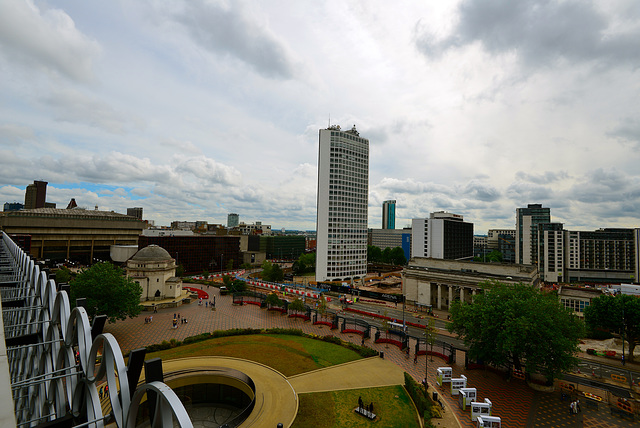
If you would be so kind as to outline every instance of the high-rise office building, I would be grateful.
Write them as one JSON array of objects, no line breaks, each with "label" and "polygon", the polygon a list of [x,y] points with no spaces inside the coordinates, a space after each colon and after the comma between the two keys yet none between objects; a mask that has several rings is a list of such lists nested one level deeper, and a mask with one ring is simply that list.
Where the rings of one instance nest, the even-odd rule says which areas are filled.
[{"label": "high-rise office building", "polygon": [[473,223],[464,222],[463,216],[461,215],[443,212],[430,213],[430,218],[412,219],[412,229],[411,244],[412,246],[411,257],[420,257],[461,260],[473,258]]},{"label": "high-rise office building", "polygon": [[563,282],[564,276],[564,232],[562,223],[540,223],[538,226],[538,236],[537,240],[538,244],[538,270],[542,279],[547,282]]},{"label": "high-rise office building", "polygon": [[550,208],[543,208],[541,204],[528,204],[527,208],[516,208],[516,263],[521,264],[537,264],[538,260],[538,223],[551,223]]},{"label": "high-rise office building", "polygon": [[395,218],[396,204],[396,200],[388,200],[383,202],[382,211],[382,229],[395,229]]},{"label": "high-rise office building", "polygon": [[134,217],[140,220],[144,219],[143,218],[143,208],[141,207],[135,207],[131,208],[127,208],[127,215],[130,216]]},{"label": "high-rise office building", "polygon": [[239,224],[239,215],[235,213],[230,213],[228,214],[227,227],[230,228],[237,227]]},{"label": "high-rise office building", "polygon": [[34,181],[34,183],[27,186],[25,193],[25,200],[24,209],[28,209],[45,208],[47,182],[43,181]]},{"label": "high-rise office building", "polygon": [[367,243],[369,152],[369,141],[361,137],[355,127],[347,131],[342,131],[339,126],[332,126],[319,131],[318,183],[317,204],[317,230],[316,281],[358,279],[364,277],[367,270]]}]

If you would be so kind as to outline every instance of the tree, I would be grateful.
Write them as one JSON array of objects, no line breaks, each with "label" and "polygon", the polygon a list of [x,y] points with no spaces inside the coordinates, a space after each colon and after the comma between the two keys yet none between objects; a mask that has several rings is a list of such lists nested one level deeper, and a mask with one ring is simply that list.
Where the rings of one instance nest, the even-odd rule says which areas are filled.
[{"label": "tree", "polygon": [[367,248],[367,261],[370,263],[381,263],[383,260],[382,255],[382,251],[379,247],[375,246],[368,245]]},{"label": "tree", "polygon": [[404,250],[400,247],[395,247],[390,250],[389,256],[389,260],[388,262],[394,265],[398,266],[402,266],[406,264],[407,262],[404,252]]},{"label": "tree", "polygon": [[247,286],[246,282],[238,279],[234,279],[229,282],[228,289],[233,293],[238,293],[246,291],[247,287]]},{"label": "tree", "polygon": [[606,329],[619,334],[624,334],[624,339],[629,343],[627,361],[634,362],[634,350],[640,338],[640,298],[633,296],[620,294],[615,296],[607,295],[603,295],[592,300],[590,304],[584,311],[586,324],[592,330],[598,328]]},{"label": "tree", "polygon": [[125,276],[123,270],[107,262],[101,262],[94,265],[80,273],[70,284],[70,299],[73,306],[79,298],[86,298],[86,309],[90,318],[100,315],[107,315],[109,323],[113,323],[117,320],[124,320],[128,317],[132,318],[141,313],[140,299],[142,292],[142,287],[130,278]]},{"label": "tree", "polygon": [[277,264],[273,264],[271,272],[271,277],[270,281],[275,282],[282,282],[284,278],[284,273],[279,264],[275,263]]},{"label": "tree", "polygon": [[270,307],[274,307],[274,306],[278,307],[283,306],[283,302],[278,296],[276,293],[270,293],[265,299],[265,303]]},{"label": "tree", "polygon": [[226,269],[228,270],[232,270],[234,265],[234,261],[235,260],[231,259],[227,262]]},{"label": "tree", "polygon": [[324,296],[324,295],[321,294],[318,300],[318,304],[317,308],[318,312],[321,316],[321,319],[324,319],[327,313],[327,302]]},{"label": "tree", "polygon": [[582,321],[561,305],[556,295],[551,293],[544,293],[535,287],[523,284],[509,285],[494,282],[482,284],[486,292],[475,296],[474,303],[453,302],[450,309],[452,322],[447,326],[448,330],[458,334],[469,348],[470,356],[498,366],[513,365],[520,370],[524,367],[527,373],[540,372],[550,382],[576,365],[579,340],[584,331]]},{"label": "tree", "polygon": [[176,266],[176,277],[183,277],[184,275],[184,268],[182,264],[180,264]]},{"label": "tree", "polygon": [[306,309],[304,304],[300,298],[295,298],[289,305],[289,309],[294,311],[297,312],[302,312]]},{"label": "tree", "polygon": [[63,266],[55,272],[55,279],[57,284],[63,283],[67,283],[71,280],[72,276],[71,272],[67,267]]},{"label": "tree", "polygon": [[503,261],[503,255],[500,251],[496,250],[492,250],[486,257],[486,261],[499,263]]},{"label": "tree", "polygon": [[272,264],[272,263],[267,260],[265,260],[262,264],[261,266],[262,270],[262,279],[266,281],[271,281]]}]

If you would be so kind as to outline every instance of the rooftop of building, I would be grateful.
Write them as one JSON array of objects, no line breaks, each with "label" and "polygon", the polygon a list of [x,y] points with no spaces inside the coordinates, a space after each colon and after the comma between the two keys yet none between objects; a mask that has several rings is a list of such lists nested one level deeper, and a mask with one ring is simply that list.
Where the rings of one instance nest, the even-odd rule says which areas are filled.
[{"label": "rooftop of building", "polygon": [[85,218],[89,217],[94,218],[106,218],[104,217],[115,218],[125,220],[141,221],[134,217],[112,211],[107,211],[91,210],[80,208],[67,209],[49,208],[37,208],[35,209],[29,209],[14,211],[2,212],[0,215],[15,217],[26,217],[30,216],[37,217],[57,217],[64,216],[68,217]]},{"label": "rooftop of building", "polygon": [[136,254],[131,257],[131,260],[140,261],[166,261],[172,259],[171,255],[163,248],[154,244],[152,244],[139,250]]}]

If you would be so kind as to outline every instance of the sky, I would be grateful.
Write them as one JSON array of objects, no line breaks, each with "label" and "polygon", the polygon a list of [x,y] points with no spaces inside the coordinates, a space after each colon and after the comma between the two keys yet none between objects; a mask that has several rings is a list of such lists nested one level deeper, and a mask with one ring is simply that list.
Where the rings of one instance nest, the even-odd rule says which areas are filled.
[{"label": "sky", "polygon": [[73,197],[79,206],[126,213],[126,207],[144,207],[144,218],[164,226],[175,220],[226,224],[227,213],[238,213],[245,223],[260,221],[275,228],[315,230],[318,130],[332,124],[349,130],[353,125],[370,141],[369,227],[380,228],[382,201],[397,199],[396,228],[407,226],[411,220],[442,210],[463,215],[479,234],[495,228],[515,228],[515,209],[535,202],[551,208],[552,221],[562,222],[568,230],[592,230],[605,227],[640,227],[640,3],[636,0],[571,1],[482,0],[450,1],[178,1],[0,0],[0,202],[24,202],[24,188],[35,180],[48,181],[47,200],[64,209]]}]

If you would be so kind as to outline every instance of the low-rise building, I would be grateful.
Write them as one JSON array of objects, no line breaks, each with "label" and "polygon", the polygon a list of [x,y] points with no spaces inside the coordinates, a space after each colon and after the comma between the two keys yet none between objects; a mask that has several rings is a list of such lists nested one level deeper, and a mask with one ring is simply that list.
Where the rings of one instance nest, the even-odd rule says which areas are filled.
[{"label": "low-rise building", "polygon": [[176,299],[180,297],[182,292],[182,283],[181,279],[175,276],[176,268],[175,261],[165,249],[156,245],[149,245],[139,251],[127,261],[126,266],[127,275],[142,287],[143,292],[141,296],[141,301],[153,301],[167,299]]},{"label": "low-rise building", "polygon": [[524,265],[493,263],[482,263],[467,261],[459,261],[417,257],[413,257],[403,270],[403,293],[407,301],[411,301],[424,306],[432,306],[438,309],[448,309],[454,300],[469,302],[473,301],[473,297],[482,287],[482,283],[489,281],[497,281],[507,284],[525,283],[537,286],[540,282],[537,267],[530,265]]}]

